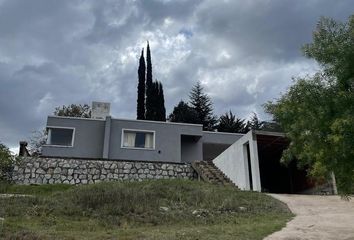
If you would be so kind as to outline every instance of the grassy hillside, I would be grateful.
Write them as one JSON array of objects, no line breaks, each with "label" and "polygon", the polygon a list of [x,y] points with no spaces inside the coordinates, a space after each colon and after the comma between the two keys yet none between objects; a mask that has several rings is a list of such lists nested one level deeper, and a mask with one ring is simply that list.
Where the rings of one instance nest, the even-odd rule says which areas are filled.
[{"label": "grassy hillside", "polygon": [[125,183],[113,182],[74,187],[64,186],[14,186],[0,187],[0,191],[33,194],[33,197],[0,198],[0,217],[5,218],[3,226],[0,222],[0,238],[9,239],[169,239],[260,239],[285,225],[286,221],[292,216],[284,205],[278,201],[266,195],[259,193],[238,191],[231,187],[218,186],[196,181],[176,180],[159,180],[153,181]]}]

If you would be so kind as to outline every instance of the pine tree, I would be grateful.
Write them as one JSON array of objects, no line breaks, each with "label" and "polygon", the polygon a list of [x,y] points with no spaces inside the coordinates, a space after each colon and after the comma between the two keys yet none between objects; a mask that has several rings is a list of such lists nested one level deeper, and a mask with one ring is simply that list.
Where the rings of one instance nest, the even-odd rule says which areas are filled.
[{"label": "pine tree", "polygon": [[138,75],[138,83],[137,110],[137,119],[141,119],[139,120],[145,119],[145,74],[146,70],[145,63],[144,54],[144,50],[142,50],[139,62]]},{"label": "pine tree", "polygon": [[215,115],[213,113],[213,105],[211,100],[209,96],[203,92],[203,88],[200,83],[199,80],[194,87],[192,89],[189,96],[190,100],[190,105],[193,107],[197,114],[197,123],[203,124],[203,129],[209,131],[211,131],[215,129],[215,125],[217,122]]},{"label": "pine tree", "polygon": [[245,121],[244,119],[236,118],[236,116],[232,113],[231,109],[229,112],[227,112],[219,118],[219,123],[217,127],[217,130],[220,132],[242,133],[246,133],[248,130],[246,127]]},{"label": "pine tree", "polygon": [[253,112],[253,117],[252,115],[251,121],[250,119],[247,123],[247,128],[250,130],[262,130],[264,123],[264,122],[260,120],[255,112]]},{"label": "pine tree", "polygon": [[146,62],[147,63],[146,74],[146,103],[145,107],[146,107],[145,115],[145,119],[150,120],[154,120],[154,111],[153,113],[154,105],[154,98],[153,94],[154,90],[152,76],[152,70],[151,55],[150,51],[149,42],[147,42]]}]

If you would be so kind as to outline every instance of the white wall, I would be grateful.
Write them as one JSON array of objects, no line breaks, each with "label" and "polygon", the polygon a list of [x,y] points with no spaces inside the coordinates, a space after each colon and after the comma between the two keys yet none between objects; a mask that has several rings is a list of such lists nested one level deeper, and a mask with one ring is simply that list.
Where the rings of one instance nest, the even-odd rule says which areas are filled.
[{"label": "white wall", "polygon": [[250,184],[248,171],[247,150],[246,146],[249,144],[250,150],[251,169],[252,175],[253,189],[251,190],[257,191],[261,191],[259,168],[258,155],[257,142],[255,134],[251,131],[238,140],[222,153],[217,157],[212,162],[235,184],[242,190],[250,190]]}]

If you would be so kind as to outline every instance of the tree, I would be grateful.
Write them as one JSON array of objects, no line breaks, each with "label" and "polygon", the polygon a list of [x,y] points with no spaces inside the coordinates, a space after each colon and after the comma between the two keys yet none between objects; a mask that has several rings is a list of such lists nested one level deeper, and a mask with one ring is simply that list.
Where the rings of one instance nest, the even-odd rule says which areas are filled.
[{"label": "tree", "polygon": [[283,154],[283,160],[288,161],[296,157],[301,165],[309,166],[309,173],[319,177],[328,175],[330,172],[334,172],[336,178],[338,190],[342,193],[350,193],[354,188],[354,79],[354,16],[350,16],[348,23],[342,23],[326,18],[321,18],[313,35],[313,42],[304,46],[303,51],[306,56],[314,59],[322,66],[322,70],[311,77],[297,79],[294,85],[276,102],[270,102],[265,105],[266,111],[273,114],[274,118],[282,127],[291,141],[289,148]]},{"label": "tree", "polygon": [[56,107],[54,113],[54,115],[59,116],[76,117],[87,118],[91,118],[91,108],[89,105],[85,104],[81,105],[82,104],[72,104],[67,106],[63,105],[62,107]]},{"label": "tree", "polygon": [[13,164],[15,159],[8,147],[7,148],[4,144],[0,143],[0,179],[1,181],[5,180],[9,180],[9,175],[11,172]]},{"label": "tree", "polygon": [[247,123],[247,127],[245,127],[249,130],[262,130],[263,126],[264,126],[264,122],[259,119],[257,114],[254,111],[253,114],[251,118]]},{"label": "tree", "polygon": [[155,101],[154,93],[156,89],[154,89],[152,77],[152,70],[151,55],[150,51],[149,42],[147,44],[147,53],[146,59],[147,63],[146,74],[146,107],[145,118],[148,120],[154,120],[154,99]]},{"label": "tree", "polygon": [[164,104],[165,103],[164,98],[163,87],[161,82],[155,81],[152,80],[152,70],[151,55],[150,51],[149,42],[147,44],[147,54],[146,59],[147,63],[146,74],[146,90],[145,113],[145,119],[149,120],[158,121],[166,121],[166,112]]},{"label": "tree", "polygon": [[143,50],[142,50],[139,62],[138,75],[138,83],[137,110],[137,119],[145,119],[145,74],[146,70],[145,63],[144,54]]},{"label": "tree", "polygon": [[156,121],[166,121],[166,113],[165,104],[164,95],[163,86],[161,82],[157,82],[157,117]]},{"label": "tree", "polygon": [[192,108],[196,111],[197,115],[197,120],[196,122],[203,125],[203,129],[209,131],[215,130],[215,126],[217,122],[215,115],[213,113],[213,106],[212,102],[210,98],[206,93],[205,95],[203,88],[200,83],[199,81],[198,81],[191,90],[190,95],[189,94],[190,101],[189,102]]},{"label": "tree", "polygon": [[188,104],[181,100],[178,104],[179,105],[175,106],[172,112],[169,116],[169,121],[173,122],[190,123],[197,123],[197,112],[193,109],[195,108],[190,107]]},{"label": "tree", "polygon": [[150,119],[148,120],[159,121],[166,121],[166,112],[164,104],[164,100],[163,87],[161,83],[157,81],[153,81],[151,87],[151,98],[150,98],[152,105],[151,103],[150,114]]},{"label": "tree", "polygon": [[231,110],[220,116],[218,125],[217,126],[217,130],[220,132],[240,133],[245,133],[249,130],[246,127],[245,121],[244,119],[236,118],[236,117],[232,112]]},{"label": "tree", "polygon": [[45,143],[46,145],[47,137],[47,133],[46,129],[44,129],[40,131],[35,131],[33,132],[31,137],[29,140],[28,150],[31,156],[37,156],[41,155],[42,151],[42,147]]},{"label": "tree", "polygon": [[275,121],[263,121],[263,125],[261,130],[263,131],[278,132],[283,132],[283,130],[279,124]]}]

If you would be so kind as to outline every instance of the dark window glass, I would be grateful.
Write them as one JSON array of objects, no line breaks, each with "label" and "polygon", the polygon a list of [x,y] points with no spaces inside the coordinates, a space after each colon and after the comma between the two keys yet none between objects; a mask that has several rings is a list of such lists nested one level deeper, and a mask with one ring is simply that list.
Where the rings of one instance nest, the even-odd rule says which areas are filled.
[{"label": "dark window glass", "polygon": [[55,145],[70,146],[72,145],[73,133],[73,129],[65,129],[57,128],[53,128],[49,130],[51,131],[50,135],[50,145]]},{"label": "dark window glass", "polygon": [[140,148],[145,148],[145,133],[140,132],[136,132],[135,145],[135,147]]}]

